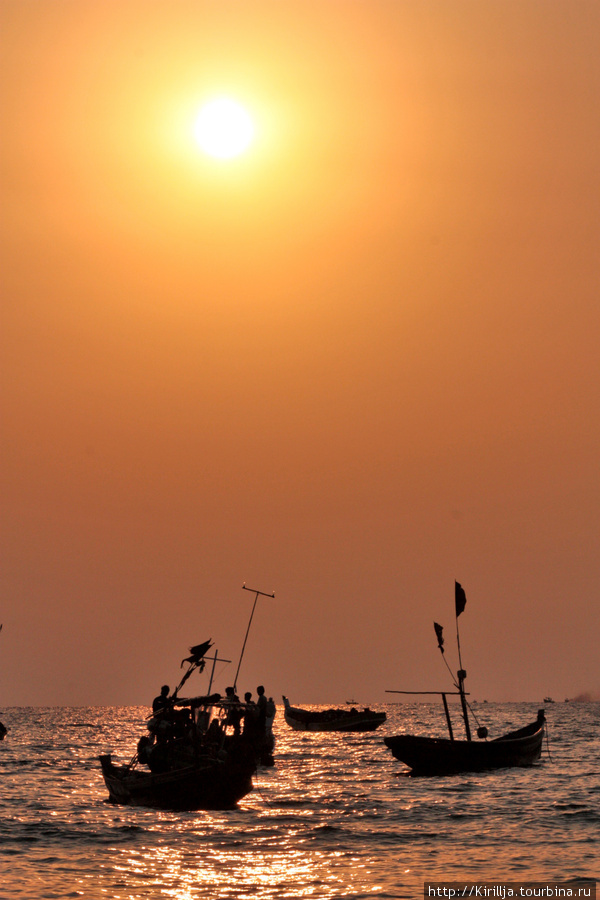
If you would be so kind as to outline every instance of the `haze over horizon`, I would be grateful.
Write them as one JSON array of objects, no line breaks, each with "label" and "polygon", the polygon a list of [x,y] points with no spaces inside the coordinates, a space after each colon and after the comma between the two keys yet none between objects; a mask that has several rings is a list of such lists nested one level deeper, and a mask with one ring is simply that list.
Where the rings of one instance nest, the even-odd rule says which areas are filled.
[{"label": "haze over horizon", "polygon": [[[2,564],[0,608],[0,706],[149,704],[162,683],[177,684],[188,646],[210,638],[232,665],[219,673],[218,691],[232,682],[254,598],[241,584],[276,595],[259,598],[238,682],[242,692],[262,683],[277,702],[389,702],[388,690],[436,690],[451,686],[434,639],[433,620],[444,625],[449,661],[455,670],[454,579],[464,586],[468,604],[460,620],[461,650],[472,698],[491,701],[600,696],[598,585],[600,581],[599,177],[600,9],[597,3],[410,0],[248,2],[47,0],[0,0],[3,40],[0,81],[2,112],[1,418]],[[230,95],[252,115],[257,134],[246,151],[234,159],[207,158],[192,136],[195,118],[206,99]]]}]

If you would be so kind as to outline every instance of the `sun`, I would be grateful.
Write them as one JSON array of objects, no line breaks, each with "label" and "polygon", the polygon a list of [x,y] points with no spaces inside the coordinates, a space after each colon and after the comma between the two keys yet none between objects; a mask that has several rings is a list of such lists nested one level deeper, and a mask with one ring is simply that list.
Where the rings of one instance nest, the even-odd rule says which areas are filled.
[{"label": "sun", "polygon": [[247,149],[253,140],[255,131],[253,121],[246,109],[232,99],[226,98],[219,98],[211,101],[202,107],[195,122],[194,132],[197,141],[202,150],[211,156],[222,159],[228,159],[239,155]]}]

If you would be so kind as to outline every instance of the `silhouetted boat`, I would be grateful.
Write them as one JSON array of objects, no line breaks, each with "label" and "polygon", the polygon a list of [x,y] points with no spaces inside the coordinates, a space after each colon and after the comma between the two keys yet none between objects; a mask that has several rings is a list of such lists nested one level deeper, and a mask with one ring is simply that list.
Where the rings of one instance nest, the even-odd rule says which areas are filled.
[{"label": "silhouetted boat", "polygon": [[547,704],[552,703],[554,703],[554,700],[550,697],[545,697],[543,702]]},{"label": "silhouetted boat", "polygon": [[[487,727],[481,726],[476,730],[480,742],[472,741],[464,683],[467,673],[462,667],[458,626],[458,618],[466,606],[466,595],[460,584],[455,581],[455,600],[458,652],[460,666],[455,684],[458,692],[422,692],[390,691],[390,693],[437,694],[442,696],[450,738],[444,739],[413,735],[398,735],[384,738],[384,742],[397,759],[409,766],[413,775],[444,775],[509,767],[531,766],[540,758],[544,734],[545,713],[543,709],[539,710],[536,721],[493,740],[487,740],[488,732]],[[455,740],[446,696],[456,693],[460,698],[467,740]],[[445,661],[443,631],[439,624],[434,623],[439,648]]]},{"label": "silhouetted boat", "polygon": [[387,737],[383,740],[395,757],[410,767],[412,775],[443,775],[503,768],[530,766],[540,758],[544,733],[544,710],[540,709],[537,720],[520,729],[493,740],[476,742],[477,741],[441,739],[408,735]]},{"label": "silhouetted boat", "polygon": [[299,731],[324,732],[367,732],[376,730],[386,719],[386,712],[378,713],[366,708],[361,711],[354,708],[348,709],[330,709],[314,711],[291,706],[288,699],[283,696],[285,722],[293,729]]},{"label": "silhouetted boat", "polygon": [[253,789],[252,776],[257,769],[252,753],[240,754],[230,750],[224,753],[200,751],[196,759],[186,765],[181,761],[167,771],[160,773],[145,772],[131,765],[115,766],[110,755],[100,756],[103,775],[109,794],[109,801],[114,803],[173,810],[207,810],[236,808],[238,802]]},{"label": "silhouetted boat", "polygon": [[204,657],[210,646],[210,641],[191,649],[191,657],[183,661],[190,664],[180,684],[170,697],[165,697],[165,707],[155,711],[148,723],[148,733],[140,738],[134,758],[127,765],[114,765],[111,754],[99,756],[110,802],[174,810],[221,809],[235,808],[238,802],[253,789],[252,777],[256,770],[259,749],[256,740],[240,732],[240,722],[245,706],[238,702],[222,701],[219,693],[185,700],[178,697],[178,690],[196,668],[204,669]]}]

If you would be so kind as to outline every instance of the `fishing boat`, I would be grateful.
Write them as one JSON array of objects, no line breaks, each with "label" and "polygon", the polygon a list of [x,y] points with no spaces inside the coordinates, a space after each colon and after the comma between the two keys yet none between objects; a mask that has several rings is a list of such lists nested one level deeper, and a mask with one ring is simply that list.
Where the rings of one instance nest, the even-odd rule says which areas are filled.
[{"label": "fishing boat", "polygon": [[240,726],[244,705],[216,694],[185,699],[178,697],[181,687],[193,671],[203,668],[211,641],[190,648],[191,656],[184,660],[189,666],[181,682],[170,697],[165,695],[163,708],[155,708],[147,724],[147,733],[140,737],[135,754],[129,763],[117,765],[112,761],[112,754],[102,754],[99,759],[110,802],[114,803],[174,810],[198,810],[231,809],[253,789],[252,777],[256,770],[258,749],[255,738],[241,732]]},{"label": "fishing boat", "polygon": [[366,708],[361,711],[355,708],[347,709],[339,709],[333,708],[317,711],[309,710],[291,706],[288,699],[284,695],[284,718],[289,727],[297,731],[326,732],[370,732],[378,728],[386,719],[386,712],[379,713]]},{"label": "fishing boat", "polygon": [[[468,711],[467,693],[464,684],[467,672],[462,667],[458,626],[458,617],[465,610],[466,596],[461,584],[455,581],[455,605],[459,662],[454,692],[444,691],[389,691],[389,693],[416,694],[436,694],[442,697],[450,738],[439,738],[404,734],[387,737],[383,741],[395,757],[409,767],[411,775],[444,775],[506,768],[531,766],[540,759],[545,728],[545,714],[543,709],[539,709],[536,721],[494,739],[488,740],[488,730],[484,725],[477,728],[478,741],[472,740]],[[455,740],[446,695],[459,695],[465,727],[466,740]],[[444,655],[443,628],[437,623],[433,623],[442,656],[454,680],[452,673]]]},{"label": "fishing boat", "polygon": [[190,765],[176,764],[166,772],[156,774],[141,771],[133,765],[114,766],[110,754],[100,756],[103,775],[109,794],[109,802],[120,804],[139,806],[178,811],[197,810],[220,810],[236,808],[239,801],[253,789],[252,775],[257,770],[252,756],[238,758],[230,750],[222,760],[217,753],[200,752]]},{"label": "fishing boat", "polygon": [[441,739],[408,735],[399,735],[385,738],[384,742],[396,758],[409,766],[413,775],[444,775],[504,768],[530,766],[540,758],[543,738],[545,717],[544,710],[540,708],[537,720],[522,728],[495,739],[487,741],[476,741]]}]

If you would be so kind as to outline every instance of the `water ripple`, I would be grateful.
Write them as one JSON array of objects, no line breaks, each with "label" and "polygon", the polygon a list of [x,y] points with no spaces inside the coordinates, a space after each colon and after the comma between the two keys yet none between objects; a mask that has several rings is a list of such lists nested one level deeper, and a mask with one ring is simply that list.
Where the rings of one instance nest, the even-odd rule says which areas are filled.
[{"label": "water ripple", "polygon": [[[277,719],[277,766],[258,773],[256,788],[235,811],[174,813],[109,805],[97,761],[98,754],[108,750],[127,760],[145,726],[146,709],[8,710],[2,714],[12,730],[0,749],[3,790],[0,800],[0,861],[4,859],[4,889],[16,900],[75,897],[97,900],[266,900],[286,898],[413,900],[422,895],[424,881],[593,878],[597,874],[596,841],[599,819],[597,798],[600,790],[599,704],[569,704],[552,708],[550,753],[538,768],[429,779],[396,777],[400,765],[390,756],[379,732],[367,735],[298,735]],[[439,710],[424,704],[387,706],[386,734],[409,730],[432,733],[439,725]],[[489,726],[517,725],[534,717],[538,706],[524,704],[485,705]]]}]

